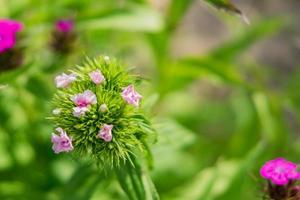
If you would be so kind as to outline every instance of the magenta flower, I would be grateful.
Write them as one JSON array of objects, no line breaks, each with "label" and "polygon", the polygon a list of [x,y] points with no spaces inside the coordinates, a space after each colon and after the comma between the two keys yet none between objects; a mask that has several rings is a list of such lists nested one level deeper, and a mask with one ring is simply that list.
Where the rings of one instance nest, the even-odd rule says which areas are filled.
[{"label": "magenta flower", "polygon": [[125,88],[123,88],[123,90],[121,94],[124,100],[129,104],[131,104],[137,107],[138,105],[139,107],[139,102],[142,97],[139,93],[136,92],[133,85],[130,85]]},{"label": "magenta flower", "polygon": [[89,74],[90,77],[93,82],[98,85],[99,84],[101,84],[105,79],[103,75],[100,70],[95,70],[97,71],[94,71],[90,73]]},{"label": "magenta flower", "polygon": [[90,90],[86,90],[82,93],[81,93],[74,95],[71,99],[75,104],[77,106],[82,108],[83,107],[87,107],[92,104],[96,104],[97,103],[97,99],[95,94],[91,91]]},{"label": "magenta flower", "polygon": [[23,24],[19,22],[7,19],[0,19],[0,53],[4,52],[5,51],[14,47],[16,42],[16,33],[22,30],[23,28]]},{"label": "magenta flower", "polygon": [[70,84],[71,83],[76,80],[76,76],[77,78],[76,74],[70,74],[68,75],[64,73],[62,73],[62,74],[55,77],[55,81],[57,89],[58,88],[65,88],[69,86]]},{"label": "magenta flower", "polygon": [[74,27],[74,23],[73,20],[60,20],[56,22],[56,29],[61,32],[70,32],[72,31]]},{"label": "magenta flower", "polygon": [[51,140],[53,144],[52,148],[54,152],[58,154],[58,153],[63,152],[68,152],[73,150],[72,140],[62,128],[58,127],[56,130],[59,134],[60,132],[60,136],[56,135],[57,134],[52,133],[52,137]]},{"label": "magenta flower", "polygon": [[260,170],[260,173],[262,177],[266,179],[271,181],[274,184],[279,185],[283,185],[287,184],[290,180],[295,180],[300,179],[300,172],[297,171],[297,164],[291,162],[286,160],[283,158],[276,158],[265,163]]},{"label": "magenta flower", "polygon": [[110,142],[112,139],[112,133],[113,125],[104,124],[102,128],[98,133],[97,137],[102,139],[107,142]]}]

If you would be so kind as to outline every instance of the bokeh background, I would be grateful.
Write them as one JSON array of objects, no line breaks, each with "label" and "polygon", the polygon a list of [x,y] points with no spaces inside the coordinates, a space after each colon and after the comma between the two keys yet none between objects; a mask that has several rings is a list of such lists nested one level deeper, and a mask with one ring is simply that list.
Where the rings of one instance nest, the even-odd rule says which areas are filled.
[{"label": "bokeh background", "polygon": [[[56,155],[52,152],[50,138],[53,127],[47,119],[51,112],[50,102],[55,89],[53,80],[55,76],[72,66],[82,63],[86,56],[108,55],[122,60],[145,78],[139,89],[144,96],[143,107],[151,114],[153,123],[158,133],[158,141],[152,147],[154,163],[152,171],[152,178],[162,199],[171,200],[207,200],[262,199],[263,180],[259,176],[259,168],[266,160],[281,156],[296,162],[300,161],[300,140],[299,136],[300,120],[300,61],[300,0],[236,0],[231,2],[250,20],[249,26],[235,13],[218,9],[212,5],[200,0],[87,0],[83,1],[67,0],[0,0],[0,18],[10,18],[23,22],[25,27],[17,43],[24,49],[24,64],[18,68],[3,72],[0,65],[0,114],[0,199],[52,200],[61,199],[91,199],[96,200],[127,199],[113,175],[105,175],[94,167],[71,155],[62,154]],[[49,47],[55,22],[61,19],[74,19],[77,38],[72,51],[67,54],[58,53]]]}]

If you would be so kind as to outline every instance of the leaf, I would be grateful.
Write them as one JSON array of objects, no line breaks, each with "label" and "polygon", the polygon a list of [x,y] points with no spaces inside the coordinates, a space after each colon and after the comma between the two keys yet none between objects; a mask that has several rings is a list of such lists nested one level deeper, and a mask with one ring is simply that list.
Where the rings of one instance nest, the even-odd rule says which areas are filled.
[{"label": "leaf", "polygon": [[251,170],[254,166],[258,157],[262,154],[265,146],[264,143],[260,142],[251,150],[249,152],[244,159],[240,161],[236,160],[227,160],[219,159],[219,160],[214,167],[209,167],[203,170],[197,174],[193,180],[177,189],[173,194],[174,198],[171,199],[175,200],[187,199],[192,200],[207,200],[218,199],[223,200],[242,199],[240,194],[241,190],[236,189],[242,187],[244,182],[247,177],[247,171]]},{"label": "leaf", "polygon": [[227,60],[229,61],[235,58],[240,54],[246,50],[252,45],[256,42],[266,37],[269,37],[275,33],[276,33],[283,29],[283,28],[286,24],[286,22],[281,18],[272,18],[270,19],[266,19],[256,23],[251,26],[246,28],[239,36],[235,37],[227,42],[226,42],[219,47],[215,49],[211,52],[211,56],[215,58],[223,60]]},{"label": "leaf", "polygon": [[70,200],[74,199],[81,200],[90,199],[100,182],[106,180],[106,182],[108,178],[104,176],[104,173],[100,173],[92,167],[89,165],[81,165],[83,166],[79,166],[77,170],[76,170],[71,178],[66,185],[64,189],[63,187],[61,192],[63,193],[59,196],[61,196],[63,200]]},{"label": "leaf", "polygon": [[[218,196],[217,200],[224,200],[241,199],[242,197],[242,192],[241,187],[243,186],[246,178],[251,178],[247,176],[247,172],[252,169],[255,165],[256,164],[256,160],[262,155],[266,146],[264,142],[259,142],[254,148],[250,150],[248,154],[245,158],[241,163],[238,169],[234,175],[230,180],[230,183],[227,189],[224,193],[223,195]],[[237,188],[240,188],[238,191]]]},{"label": "leaf", "polygon": [[274,105],[276,108],[276,102],[273,102],[272,96],[268,96],[267,94],[263,92],[258,91],[254,93],[253,92],[252,97],[256,110],[260,123],[262,131],[262,136],[268,143],[272,144],[272,148],[276,148],[276,147],[281,149],[284,148],[285,144],[287,144],[288,138],[287,140],[288,135],[286,130],[283,125],[282,125],[284,121],[282,118],[282,112],[283,108],[279,105],[279,108],[275,109],[274,110]]},{"label": "leaf", "polygon": [[250,24],[250,23],[247,17],[242,13],[240,9],[235,6],[230,0],[203,0],[205,1],[219,9],[222,9],[229,12],[239,15],[246,24]]},{"label": "leaf", "polygon": [[14,79],[15,81],[16,77],[20,76],[29,70],[32,65],[31,63],[29,64],[27,64],[22,66],[15,70],[12,70],[7,72],[3,72],[1,73],[0,71],[0,83],[13,81]]},{"label": "leaf", "polygon": [[115,30],[131,31],[154,32],[158,32],[164,28],[164,24],[162,16],[157,12],[149,8],[142,6],[132,6],[129,8],[120,10],[116,12],[111,12],[97,19],[91,19],[84,21],[78,22],[78,29],[85,31],[92,30],[102,29]]},{"label": "leaf", "polygon": [[167,19],[168,27],[171,28],[171,29],[176,27],[176,26],[180,21],[188,9],[190,5],[195,1],[193,0],[172,0],[171,3],[171,4],[168,10]]},{"label": "leaf", "polygon": [[238,86],[242,86],[249,89],[253,89],[253,85],[249,85],[244,79],[241,73],[237,70],[237,66],[234,62],[237,57],[258,41],[277,32],[283,28],[286,22],[281,18],[274,18],[261,21],[252,26],[247,27],[241,34],[226,42],[210,52],[207,56],[191,57],[184,58],[176,62],[169,61],[165,70],[161,70],[164,76],[163,83],[160,84],[160,88],[161,95],[171,91],[181,89],[193,81],[201,77],[210,78],[216,78],[226,83]]}]

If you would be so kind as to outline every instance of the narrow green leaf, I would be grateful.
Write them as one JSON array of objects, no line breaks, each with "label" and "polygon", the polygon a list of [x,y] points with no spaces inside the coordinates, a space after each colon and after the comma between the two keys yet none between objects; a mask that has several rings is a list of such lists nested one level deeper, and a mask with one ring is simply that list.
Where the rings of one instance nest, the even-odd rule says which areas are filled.
[{"label": "narrow green leaf", "polygon": [[267,98],[265,94],[261,92],[257,92],[253,94],[253,100],[255,104],[256,109],[261,123],[263,131],[263,135],[266,140],[269,141],[274,142],[276,139],[275,131],[275,127],[274,120],[270,111],[269,103]]},{"label": "narrow green leaf", "polygon": [[97,19],[93,19],[82,21],[78,23],[78,29],[86,31],[89,30],[105,29],[112,30],[135,31],[150,32],[157,32],[163,29],[164,25],[163,19],[159,13],[149,8],[140,6],[131,6],[133,7],[116,12],[110,13]]},{"label": "narrow green leaf", "polygon": [[249,152],[244,159],[240,161],[234,160],[226,160],[220,159],[214,167],[209,167],[203,170],[196,175],[194,179],[181,187],[176,189],[172,196],[172,200],[179,200],[183,199],[196,200],[208,200],[217,199],[224,200],[241,199],[240,189],[238,192],[236,188],[241,188],[244,182],[247,177],[247,172],[252,169],[255,164],[256,159],[262,154],[265,146],[264,143],[260,142],[251,150]]},{"label": "narrow green leaf", "polygon": [[170,6],[168,10],[167,19],[168,27],[172,29],[172,28],[176,27],[176,26],[180,21],[185,14],[189,7],[194,1],[195,0],[172,0]]},{"label": "narrow green leaf", "polygon": [[250,178],[247,173],[250,170],[255,166],[256,162],[256,161],[262,154],[263,153],[266,146],[264,142],[259,142],[254,148],[249,151],[245,158],[241,163],[238,169],[234,175],[231,179],[230,184],[228,188],[224,194],[219,196],[217,199],[220,200],[242,199],[242,189],[237,190],[237,188],[241,188],[244,184],[245,180],[248,178]]},{"label": "narrow green leaf", "polygon": [[240,35],[223,44],[219,47],[211,52],[211,56],[218,59],[223,60],[229,60],[229,61],[233,59],[238,55],[242,53],[246,50],[257,41],[266,37],[269,37],[275,33],[276,33],[283,29],[283,28],[286,24],[286,22],[281,18],[273,18],[271,19],[266,19],[262,21],[256,23],[251,26],[247,27]]},{"label": "narrow green leaf", "polygon": [[250,23],[247,17],[243,14],[241,10],[234,5],[231,1],[232,0],[203,0],[205,1],[217,8],[220,9],[222,9],[229,12],[239,15],[246,24],[250,24]]}]

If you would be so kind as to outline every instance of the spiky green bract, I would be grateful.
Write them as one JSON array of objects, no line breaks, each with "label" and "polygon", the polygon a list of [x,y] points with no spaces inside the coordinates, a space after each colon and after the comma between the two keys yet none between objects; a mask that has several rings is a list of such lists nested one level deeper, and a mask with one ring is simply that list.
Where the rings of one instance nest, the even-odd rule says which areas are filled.
[{"label": "spiky green bract", "polygon": [[[139,80],[139,77],[130,75],[120,62],[114,59],[110,59],[102,56],[94,60],[88,59],[82,66],[78,66],[68,71],[77,75],[77,80],[71,83],[67,88],[59,89],[52,100],[53,109],[60,108],[60,113],[49,118],[55,123],[55,127],[62,127],[73,140],[74,152],[79,153],[80,156],[89,156],[95,160],[97,164],[104,169],[117,167],[126,162],[131,162],[130,158],[138,153],[147,151],[146,140],[149,135],[154,133],[149,122],[144,115],[141,109],[129,104],[122,98],[121,93],[123,88],[131,84],[136,84]],[[91,106],[89,110],[84,116],[76,117],[73,114],[74,103],[70,98],[76,94],[84,92],[86,90],[90,90],[97,96],[97,104]],[[112,124],[113,128],[112,132],[113,138],[111,142],[107,142],[97,137],[98,132],[104,124]],[[96,70],[100,70],[105,77],[105,81],[97,86],[89,77],[89,73]],[[100,107],[103,103],[108,106],[106,112],[101,112]]]}]

